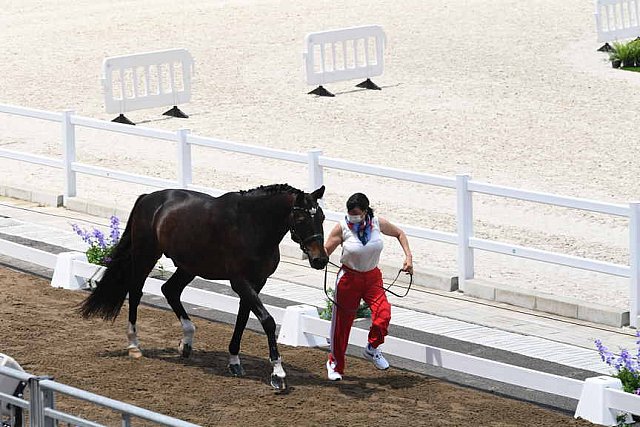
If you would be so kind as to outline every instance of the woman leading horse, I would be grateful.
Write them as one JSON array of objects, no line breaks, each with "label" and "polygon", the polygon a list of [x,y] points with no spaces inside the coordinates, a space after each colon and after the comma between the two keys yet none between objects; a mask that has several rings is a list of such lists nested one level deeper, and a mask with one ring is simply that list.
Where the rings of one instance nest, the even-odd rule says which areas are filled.
[{"label": "woman leading horse", "polygon": [[308,257],[311,267],[322,270],[329,261],[324,248],[323,220],[325,216],[317,201],[324,195],[324,186],[311,193],[305,193],[286,184],[278,184],[237,192],[227,193],[219,197],[182,189],[162,190],[140,196],[135,203],[122,236],[112,254],[112,259],[94,290],[83,302],[79,310],[83,317],[99,316],[107,320],[115,320],[128,294],[129,298],[129,319],[127,335],[129,343],[129,354],[134,357],[141,357],[136,329],[137,309],[141,299],[144,282],[162,254],[172,260],[177,270],[162,286],[162,292],[183,326],[183,335],[179,348],[185,358],[190,356],[195,329],[180,300],[181,293],[195,276],[216,280],[229,280],[232,288],[240,298],[235,327],[229,346],[231,374],[240,376],[244,373],[239,357],[240,343],[250,312],[254,313],[267,335],[270,361],[274,367],[270,382],[275,389],[286,389],[285,373],[282,367],[275,336],[276,324],[258,296],[267,279],[276,269],[280,259],[279,244],[288,231]]}]

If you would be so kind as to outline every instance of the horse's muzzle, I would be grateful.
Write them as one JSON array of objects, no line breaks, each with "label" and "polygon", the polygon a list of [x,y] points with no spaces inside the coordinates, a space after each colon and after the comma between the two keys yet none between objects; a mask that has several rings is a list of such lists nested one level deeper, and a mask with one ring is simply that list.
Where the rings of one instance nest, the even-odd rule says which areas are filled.
[{"label": "horse's muzzle", "polygon": [[309,262],[312,268],[319,270],[324,269],[326,265],[327,265],[329,261],[329,257],[326,255],[321,256],[313,257],[309,256]]}]

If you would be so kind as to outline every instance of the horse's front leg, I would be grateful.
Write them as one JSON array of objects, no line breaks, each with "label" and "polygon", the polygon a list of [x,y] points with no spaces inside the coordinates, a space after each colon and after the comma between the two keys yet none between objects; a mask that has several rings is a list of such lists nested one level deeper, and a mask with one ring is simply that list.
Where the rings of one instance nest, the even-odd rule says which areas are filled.
[{"label": "horse's front leg", "polygon": [[270,360],[273,366],[273,371],[271,375],[271,385],[278,390],[285,390],[287,387],[285,378],[286,374],[282,366],[281,359],[278,351],[276,337],[275,333],[276,329],[276,322],[266,309],[259,298],[256,290],[252,287],[248,281],[232,281],[232,287],[236,293],[240,296],[241,301],[248,306],[260,322],[267,336],[269,348],[269,354]]}]

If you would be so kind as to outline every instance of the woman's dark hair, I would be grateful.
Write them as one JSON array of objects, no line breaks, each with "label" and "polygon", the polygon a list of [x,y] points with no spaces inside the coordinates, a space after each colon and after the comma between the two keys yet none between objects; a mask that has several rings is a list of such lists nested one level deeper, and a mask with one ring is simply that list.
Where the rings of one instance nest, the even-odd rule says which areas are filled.
[{"label": "woman's dark hair", "polygon": [[369,218],[373,218],[374,214],[372,209],[369,205],[369,200],[365,194],[361,193],[355,193],[349,197],[346,203],[347,211],[349,211],[355,208],[358,208],[366,212],[366,214]]}]

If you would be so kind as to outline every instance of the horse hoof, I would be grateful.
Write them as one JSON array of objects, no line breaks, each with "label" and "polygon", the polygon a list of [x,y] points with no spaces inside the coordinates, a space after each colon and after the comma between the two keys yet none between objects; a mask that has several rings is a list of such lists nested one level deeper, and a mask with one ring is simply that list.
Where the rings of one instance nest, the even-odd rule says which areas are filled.
[{"label": "horse hoof", "polygon": [[179,347],[179,350],[183,358],[189,358],[192,352],[192,346],[189,344],[183,344],[181,343]]},{"label": "horse hoof", "polygon": [[245,375],[245,372],[243,367],[239,364],[229,364],[228,367],[230,374],[234,377],[241,377]]},{"label": "horse hoof", "polygon": [[279,392],[283,392],[287,390],[287,386],[286,379],[285,377],[280,377],[276,375],[272,374],[271,376],[270,383],[273,388],[277,391]]},{"label": "horse hoof", "polygon": [[128,349],[128,353],[129,357],[136,359],[138,359],[142,357],[143,356],[141,351],[140,349],[136,347],[137,348],[130,348]]}]

